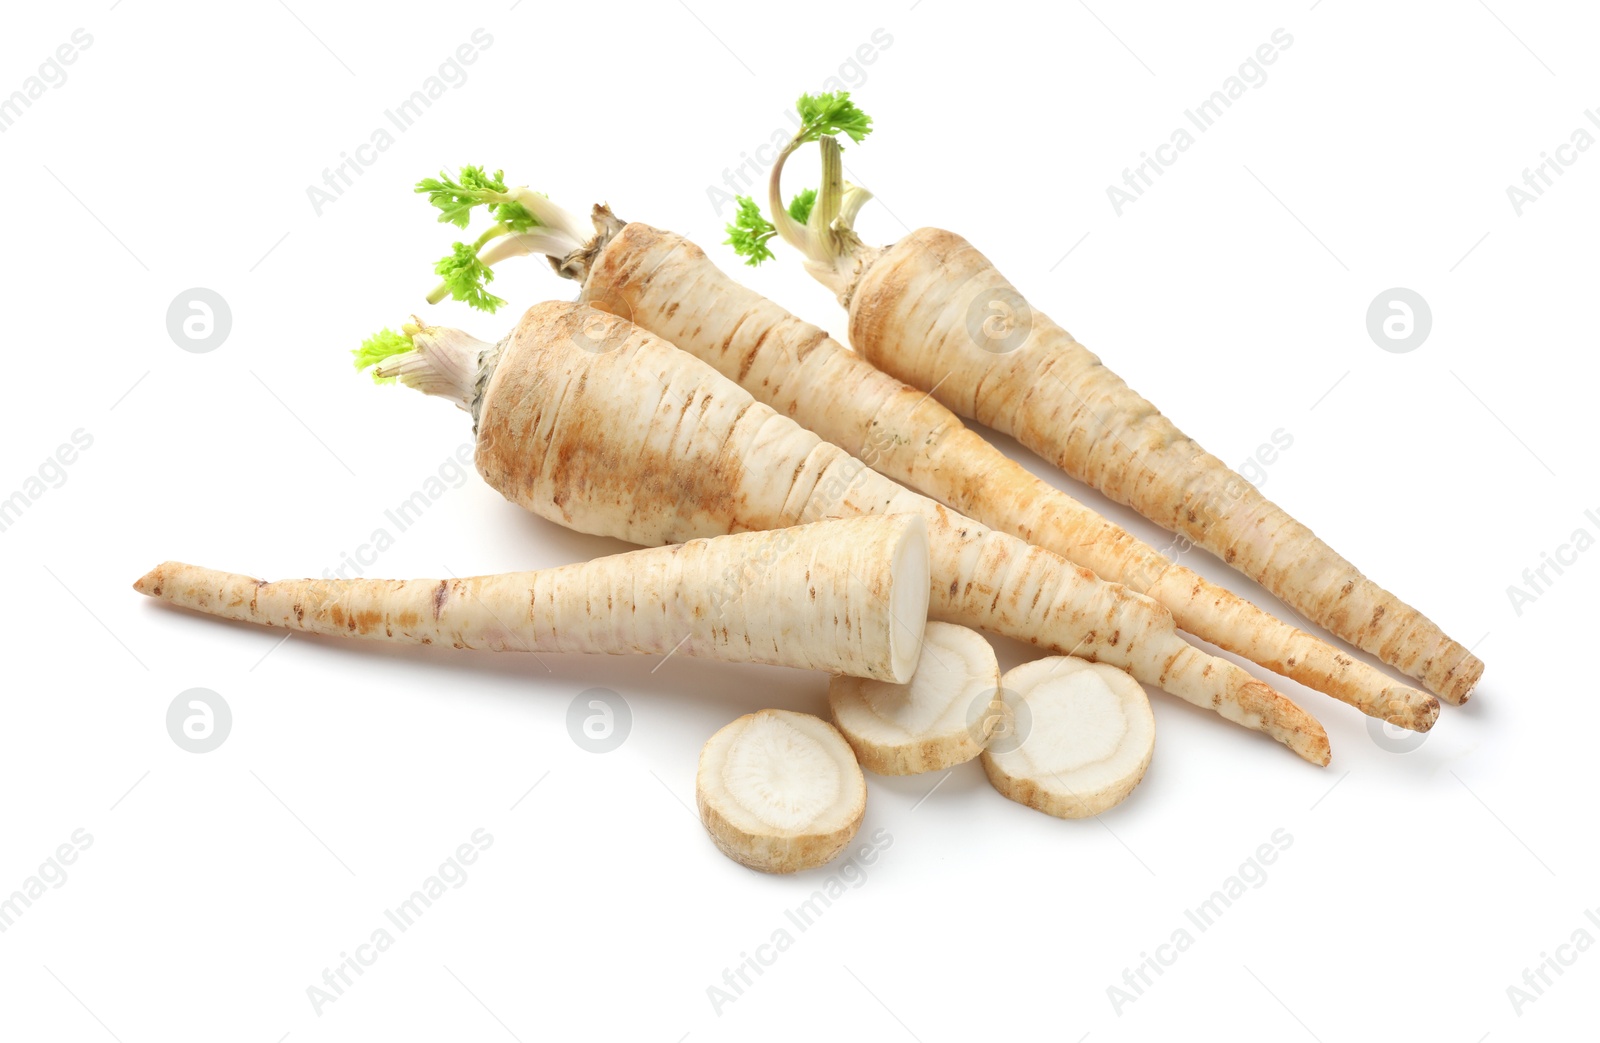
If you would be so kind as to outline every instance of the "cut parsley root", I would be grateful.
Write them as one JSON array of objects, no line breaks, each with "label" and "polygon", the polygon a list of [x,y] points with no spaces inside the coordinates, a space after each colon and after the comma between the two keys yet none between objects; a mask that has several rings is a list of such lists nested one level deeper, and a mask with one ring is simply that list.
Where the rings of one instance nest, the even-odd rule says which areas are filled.
[{"label": "cut parsley root", "polygon": [[[551,302],[530,308],[511,335],[483,355],[474,389],[455,389],[477,418],[477,468],[486,481],[513,502],[572,529],[652,545],[749,529],[778,529],[808,521],[873,514],[918,513],[927,522],[932,563],[928,610],[933,618],[999,633],[1063,654],[1077,654],[1125,667],[1135,676],[1246,728],[1264,732],[1315,765],[1329,763],[1328,736],[1313,716],[1235,664],[1206,654],[1179,637],[1170,614],[1160,605],[1013,536],[996,532],[897,485],[770,408],[704,363],[624,319],[578,304]],[[379,362],[377,372],[423,386],[426,357],[408,351]]]},{"label": "cut parsley root", "polygon": [[839,676],[830,681],[828,697],[834,721],[866,769],[882,775],[907,775],[940,770],[977,758],[1001,716],[995,703],[1001,677],[995,654],[988,641],[970,628],[934,621],[926,627],[922,652],[913,678],[902,684]]},{"label": "cut parsley root", "polygon": [[1118,668],[1070,657],[1051,657],[1026,663],[1007,672],[1002,679],[1003,725],[981,757],[992,786],[1008,798],[1060,818],[1093,817],[1121,802],[1141,780],[1154,754],[1155,721],[1143,688]]},{"label": "cut parsley root", "polygon": [[606,654],[681,654],[728,661],[773,664],[891,680],[908,680],[918,660],[928,587],[925,525],[919,517],[904,515],[828,522],[784,531],[743,533],[620,554],[546,570],[447,580],[307,579],[272,582],[171,561],[157,567],[136,582],[135,590],[168,603],[223,618],[331,636],[498,651]]},{"label": "cut parsley root", "polygon": [[750,868],[769,873],[790,873],[824,865],[843,851],[856,834],[864,817],[866,796],[865,778],[850,746],[830,724],[809,714],[769,709],[741,717],[714,733],[701,752],[696,782],[696,798],[700,816],[715,845],[730,858]]},{"label": "cut parsley root", "polygon": [[[822,134],[823,179],[808,222],[795,222],[781,205],[780,180],[788,149],[780,153],[769,178],[769,206],[774,232],[803,254],[807,271],[834,292],[849,314],[849,341],[867,362],[940,400],[955,412],[1010,435],[1074,477],[1210,551],[1331,632],[1412,677],[1448,702],[1463,703],[1481,675],[1484,664],[1424,615],[1369,579],[1313,533],[1215,457],[1205,452],[1073,337],[1028,303],[985,257],[960,236],[936,228],[921,228],[886,249],[866,246],[852,229],[867,192],[842,182],[838,140]],[[1396,703],[1393,713],[1381,704],[1366,711],[1414,728],[1415,708]]]}]

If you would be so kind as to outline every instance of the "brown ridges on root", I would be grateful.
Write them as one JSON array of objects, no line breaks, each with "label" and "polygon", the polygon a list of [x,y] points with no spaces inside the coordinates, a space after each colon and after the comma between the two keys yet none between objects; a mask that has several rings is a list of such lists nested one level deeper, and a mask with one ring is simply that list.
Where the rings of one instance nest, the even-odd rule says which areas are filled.
[{"label": "brown ridges on root", "polygon": [[[850,343],[873,365],[938,398],[953,411],[1011,435],[1073,476],[1217,555],[1317,624],[1415,679],[1449,702],[1463,702],[1481,675],[1483,664],[1426,617],[1372,581],[1214,456],[1209,455],[1039,309],[1031,308],[986,258],[961,237],[925,227],[878,255],[854,286],[849,315]],[[1013,325],[998,339],[973,324],[975,302],[1006,302]]]}]

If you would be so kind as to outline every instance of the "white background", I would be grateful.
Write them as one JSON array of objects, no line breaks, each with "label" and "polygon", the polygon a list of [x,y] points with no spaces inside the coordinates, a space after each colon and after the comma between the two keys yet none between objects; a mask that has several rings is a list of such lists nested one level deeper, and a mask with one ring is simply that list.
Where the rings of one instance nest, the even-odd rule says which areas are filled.
[{"label": "white background", "polygon": [[[80,427],[93,445],[0,536],[8,587],[0,894],[22,885],[77,828],[94,842],[0,938],[5,1036],[67,1040],[289,1039],[957,1039],[1002,1032],[1026,1039],[1308,1038],[1554,1039],[1593,1033],[1600,952],[1586,951],[1519,1013],[1506,990],[1583,927],[1600,940],[1592,803],[1594,552],[1516,612],[1506,590],[1600,511],[1590,440],[1598,150],[1585,153],[1520,217],[1505,192],[1600,107],[1591,47],[1600,24],[1583,4],[1310,2],[1215,5],[867,3],[845,5],[635,4],[194,4],[129,1],[19,7],[0,34],[0,97],[83,27],[94,42],[1,136],[8,397],[0,496],[11,495]],[[879,129],[845,163],[878,197],[860,224],[879,243],[933,223],[971,238],[1029,295],[1209,449],[1237,464],[1281,427],[1294,442],[1266,473],[1265,491],[1488,662],[1478,696],[1409,753],[1387,750],[1352,709],[1280,680],[1327,724],[1335,755],[1327,770],[1157,692],[1158,756],[1133,797],[1098,821],[1059,822],[998,797],[973,763],[947,777],[872,778],[863,838],[885,829],[893,844],[807,932],[784,919],[828,874],[764,878],[720,857],[690,811],[699,746],[728,719],[767,705],[821,711],[823,676],[713,663],[412,651],[279,635],[158,608],[128,585],[168,557],[271,577],[317,574],[354,551],[470,437],[463,414],[355,374],[347,350],[413,311],[496,339],[526,304],[574,292],[539,263],[509,264],[494,287],[514,305],[494,317],[421,302],[451,238],[409,186],[440,166],[486,162],[578,209],[594,201],[695,238],[732,270],[708,188],[772,135],[796,93],[821,88],[881,28],[870,62],[842,70]],[[464,575],[565,563],[624,548],[525,516],[469,473],[365,571],[389,577]],[[495,839],[468,875],[319,1015],[307,990],[481,826]],[[1105,192],[1280,27],[1294,40],[1245,97],[1118,217]],[[493,37],[467,75],[318,216],[306,192],[480,26]],[[1368,304],[1389,287],[1414,288],[1432,305],[1432,335],[1407,355],[1381,351],[1365,331]],[[228,741],[203,756],[179,749],[164,724],[176,693],[198,685],[222,694],[234,714]],[[191,286],[217,290],[232,308],[232,333],[215,352],[181,351],[166,331],[167,306]],[[633,731],[617,752],[586,754],[567,736],[567,705],[592,685],[624,695]],[[750,283],[842,336],[844,317],[787,252]],[[1293,844],[1208,932],[1184,919],[1280,828]],[[786,925],[795,941],[736,1001],[716,1009],[706,989]],[[1186,925],[1195,941],[1136,1001],[1116,1007],[1106,990]],[[1062,485],[1163,547],[1160,531],[1062,478]],[[1267,595],[1194,552],[1185,562],[1255,598]]]}]

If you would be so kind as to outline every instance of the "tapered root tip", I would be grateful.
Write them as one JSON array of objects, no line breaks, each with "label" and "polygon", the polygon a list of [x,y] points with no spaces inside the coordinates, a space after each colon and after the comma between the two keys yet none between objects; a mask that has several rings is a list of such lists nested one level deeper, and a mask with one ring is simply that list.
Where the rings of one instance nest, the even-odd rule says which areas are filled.
[{"label": "tapered root tip", "polygon": [[167,562],[153,568],[133,584],[133,589],[142,594],[153,597],[160,597],[165,586],[167,572],[174,563]]},{"label": "tapered root tip", "polygon": [[1230,718],[1263,732],[1282,743],[1303,759],[1319,766],[1327,766],[1331,759],[1330,743],[1325,729],[1313,715],[1263,682],[1252,678],[1236,690],[1236,712],[1241,712],[1247,716]]},{"label": "tapered root tip", "polygon": [[1302,742],[1294,746],[1295,751],[1306,760],[1320,767],[1327,767],[1331,761],[1331,746],[1325,733],[1319,733],[1305,736]]},{"label": "tapered root tip", "polygon": [[1301,721],[1273,730],[1271,734],[1304,760],[1324,768],[1331,762],[1331,746],[1326,731],[1316,719],[1302,711]]},{"label": "tapered root tip", "polygon": [[1325,768],[1331,761],[1331,745],[1326,731],[1317,719],[1301,709],[1298,725],[1292,733],[1285,738],[1286,744],[1297,754],[1309,762]]},{"label": "tapered root tip", "polygon": [[1427,732],[1433,727],[1439,716],[1441,705],[1437,698],[1408,687],[1386,688],[1382,694],[1388,706],[1394,710],[1382,718],[1396,727],[1418,732]]}]

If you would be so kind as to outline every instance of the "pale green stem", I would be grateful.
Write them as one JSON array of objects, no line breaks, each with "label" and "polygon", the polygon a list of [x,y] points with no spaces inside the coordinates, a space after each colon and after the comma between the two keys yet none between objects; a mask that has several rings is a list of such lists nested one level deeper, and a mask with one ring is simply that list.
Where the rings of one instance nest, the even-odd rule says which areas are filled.
[{"label": "pale green stem", "polygon": [[510,190],[506,198],[520,204],[532,214],[540,224],[552,232],[567,236],[572,242],[572,250],[579,249],[594,233],[588,222],[582,220],[546,197],[524,186],[520,186]]},{"label": "pale green stem", "polygon": [[775,160],[769,179],[769,208],[771,220],[778,235],[787,243],[810,259],[814,259],[814,241],[808,229],[791,218],[784,203],[781,188],[782,172],[787,159],[799,146],[799,140],[791,140]]},{"label": "pale green stem", "polygon": [[815,201],[808,222],[809,230],[819,243],[828,246],[833,246],[832,224],[839,213],[842,193],[842,159],[836,137],[823,137],[819,143],[821,158],[821,177]]},{"label": "pale green stem", "polygon": [[835,222],[837,227],[852,231],[861,207],[872,198],[872,192],[846,181],[839,213]]},{"label": "pale green stem", "polygon": [[[568,236],[553,229],[544,228],[522,233],[509,233],[503,225],[497,225],[474,243],[479,260],[490,267],[510,257],[543,254],[559,261],[583,246],[581,242],[576,243]],[[426,296],[430,304],[440,303],[451,294],[445,283],[441,283]]]}]

